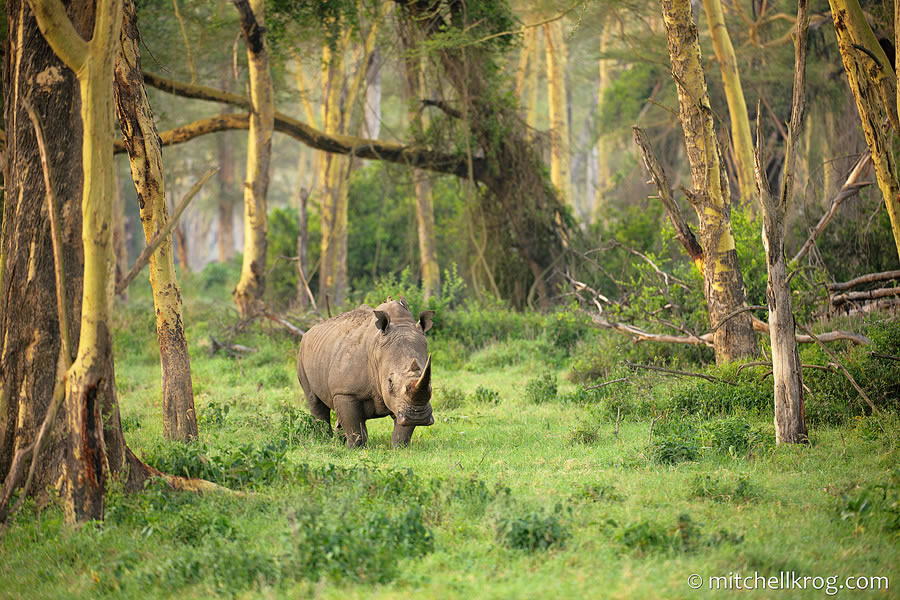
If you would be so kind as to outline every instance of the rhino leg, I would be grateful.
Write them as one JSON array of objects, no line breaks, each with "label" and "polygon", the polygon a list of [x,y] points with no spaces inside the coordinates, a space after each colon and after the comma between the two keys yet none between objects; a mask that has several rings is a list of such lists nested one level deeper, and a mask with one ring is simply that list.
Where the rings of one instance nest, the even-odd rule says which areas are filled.
[{"label": "rhino leg", "polygon": [[353,397],[347,396],[334,396],[333,401],[334,409],[345,435],[348,448],[362,447],[366,445],[368,437],[365,422],[365,416]]},{"label": "rhino leg", "polygon": [[328,426],[328,432],[330,436],[332,434],[331,423],[331,409],[315,395],[311,395],[307,397],[308,407],[312,416],[325,422]]},{"label": "rhino leg", "polygon": [[392,447],[395,448],[408,446],[412,435],[416,427],[417,426],[402,426],[396,423],[395,420],[392,436]]}]

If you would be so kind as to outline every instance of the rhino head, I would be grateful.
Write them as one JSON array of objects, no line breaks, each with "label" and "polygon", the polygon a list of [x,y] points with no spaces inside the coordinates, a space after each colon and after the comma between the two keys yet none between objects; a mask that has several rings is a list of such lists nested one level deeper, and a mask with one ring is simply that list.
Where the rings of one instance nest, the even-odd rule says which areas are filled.
[{"label": "rhino head", "polygon": [[428,353],[425,334],[432,326],[433,311],[424,311],[415,320],[402,300],[383,304],[374,310],[376,333],[375,358],[379,390],[386,406],[396,418],[396,423],[401,426],[428,426],[434,423],[430,401],[432,392],[431,381],[431,357]]}]

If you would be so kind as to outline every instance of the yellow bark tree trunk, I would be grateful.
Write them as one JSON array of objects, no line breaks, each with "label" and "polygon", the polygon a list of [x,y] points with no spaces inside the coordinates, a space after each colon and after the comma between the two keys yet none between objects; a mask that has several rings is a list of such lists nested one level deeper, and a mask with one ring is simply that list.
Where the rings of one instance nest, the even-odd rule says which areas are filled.
[{"label": "yellow bark tree trunk", "polygon": [[717,362],[721,363],[756,355],[758,348],[749,313],[740,314],[723,323],[724,316],[745,305],[745,294],[730,222],[730,193],[725,169],[714,126],[701,58],[698,34],[693,18],[690,0],[660,0],[673,74],[678,92],[681,119],[691,170],[693,190],[689,198],[700,220],[700,241],[703,251],[704,292],[711,326],[719,325],[715,332],[714,340]]},{"label": "yellow bark tree trunk", "polygon": [[564,40],[561,20],[556,20],[544,25],[546,48],[549,116],[551,133],[551,181],[559,191],[564,201],[571,205],[575,199],[572,192],[570,170],[569,135],[569,125],[566,77],[567,69],[567,48]]},{"label": "yellow bark tree trunk", "polygon": [[[150,105],[143,83],[138,42],[137,16],[133,0],[125,0],[123,25],[115,66],[115,96],[118,119],[129,154],[132,176],[139,201],[140,215],[147,243],[165,226],[169,219],[166,200],[161,148]],[[181,295],[176,279],[172,239],[170,235],[149,259],[149,277],[153,292],[162,377],[163,432],[166,438],[186,442],[196,439],[198,434],[191,377],[190,363],[183,323]]]},{"label": "yellow bark tree trunk", "polygon": [[[896,177],[896,166],[892,149],[892,132],[881,125],[887,120],[893,122],[898,119],[896,91],[885,91],[889,87],[887,70],[893,75],[893,70],[863,16],[857,0],[829,0],[841,55],[858,110],[877,179],[889,215],[898,256],[900,256],[900,185]],[[869,54],[876,56],[881,64],[877,66]],[[868,53],[861,51],[860,47],[868,49]]]},{"label": "yellow bark tree trunk", "polygon": [[[612,176],[610,168],[610,156],[612,152],[611,139],[609,135],[601,132],[598,137],[596,144],[596,163],[597,167],[596,182],[592,205],[589,213],[592,221],[596,219],[599,212],[604,210],[606,193],[609,189]],[[597,95],[598,113],[602,108],[605,94],[612,80],[613,67],[611,58],[600,57],[598,68]],[[600,54],[608,52],[612,35],[612,19],[606,19],[602,25],[600,36]]]},{"label": "yellow bark tree trunk", "polygon": [[269,167],[271,156],[272,135],[274,128],[274,105],[272,81],[270,77],[267,45],[264,36],[264,0],[234,0],[241,18],[242,30],[247,47],[249,82],[251,106],[247,151],[246,175],[244,185],[244,249],[241,275],[233,293],[234,300],[242,317],[250,316],[260,310],[264,291],[267,243],[267,207],[266,198],[269,179]]},{"label": "yellow bark tree trunk", "polygon": [[41,31],[51,47],[76,74],[79,82],[83,128],[82,145],[83,195],[82,200],[84,260],[84,278],[80,338],[76,357],[66,376],[67,453],[63,496],[65,517],[69,523],[103,518],[106,481],[109,469],[103,435],[101,412],[105,394],[115,394],[114,382],[104,381],[112,355],[109,321],[114,279],[114,259],[112,238],[113,150],[113,65],[122,19],[122,4],[114,0],[99,0],[94,18],[93,34],[89,43],[77,33],[59,0],[31,1]]},{"label": "yellow bark tree trunk", "polygon": [[752,138],[747,108],[743,92],[734,49],[724,21],[721,0],[703,0],[714,51],[720,66],[731,123],[731,131],[740,196],[740,201],[743,206],[751,206],[756,192],[754,176]]}]

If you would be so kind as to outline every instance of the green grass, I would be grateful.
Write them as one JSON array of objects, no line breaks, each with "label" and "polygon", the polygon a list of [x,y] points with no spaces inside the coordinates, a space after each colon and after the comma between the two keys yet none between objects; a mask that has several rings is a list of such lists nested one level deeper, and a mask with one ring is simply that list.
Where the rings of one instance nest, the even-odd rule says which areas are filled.
[{"label": "green grass", "polygon": [[[455,390],[445,410],[436,403],[434,427],[417,429],[409,449],[390,449],[391,419],[369,421],[369,447],[352,451],[310,429],[294,372],[296,341],[265,325],[241,335],[238,342],[258,350],[244,358],[209,357],[208,337],[223,330],[228,309],[226,301],[189,301],[186,318],[201,435],[201,443],[186,449],[161,441],[159,371],[155,361],[152,319],[133,319],[148,302],[147,289],[137,288],[115,332],[118,393],[128,444],[148,461],[203,473],[242,490],[241,496],[173,494],[154,485],[131,497],[112,487],[106,522],[72,530],[63,525],[60,507],[53,504],[40,510],[29,503],[0,538],[0,597],[85,598],[112,597],[528,598],[695,597],[687,578],[790,571],[809,576],[888,576],[892,589],[875,597],[895,597],[900,581],[897,419],[852,419],[840,425],[814,425],[810,446],[777,447],[754,436],[772,436],[771,412],[744,409],[726,419],[672,416],[657,421],[650,443],[651,415],[690,405],[695,383],[648,377],[577,399],[568,358],[545,352],[546,339],[497,343],[461,360],[457,370],[434,364],[434,387]],[[696,459],[672,464],[653,460],[661,439],[696,444]],[[557,395],[528,393],[529,381],[556,375]],[[695,392],[702,411],[719,411],[714,392]],[[777,592],[785,597],[822,597],[823,591]],[[481,401],[480,388],[496,391],[499,401]],[[615,435],[616,405],[626,407]],[[749,396],[730,393],[742,407]]]}]

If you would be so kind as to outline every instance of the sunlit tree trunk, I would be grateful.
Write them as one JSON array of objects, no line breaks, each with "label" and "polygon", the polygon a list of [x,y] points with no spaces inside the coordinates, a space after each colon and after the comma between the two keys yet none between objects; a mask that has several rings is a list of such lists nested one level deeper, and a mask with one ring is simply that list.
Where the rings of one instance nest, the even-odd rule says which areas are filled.
[{"label": "sunlit tree trunk", "polygon": [[804,116],[806,99],[805,89],[806,47],[808,24],[807,0],[799,0],[798,19],[798,32],[795,39],[795,68],[792,107],[780,196],[775,198],[769,186],[762,157],[762,145],[759,124],[757,122],[757,144],[755,172],[763,218],[763,242],[766,253],[768,277],[767,294],[774,387],[774,418],[777,443],[803,443],[808,441],[804,407],[802,370],[796,337],[790,282],[784,250],[785,218],[792,197],[797,149]]},{"label": "sunlit tree trunk", "polygon": [[[412,175],[416,199],[416,214],[420,263],[424,298],[439,297],[441,292],[440,273],[437,258],[432,191],[432,185],[427,172],[415,168]],[[409,110],[408,116],[412,128],[421,133],[427,128],[426,117],[420,109],[424,88],[422,72],[423,66],[420,58],[413,53],[414,43],[406,37],[412,32],[405,30],[404,43],[406,52],[405,67],[405,85]]]},{"label": "sunlit tree trunk", "polygon": [[748,113],[734,50],[724,19],[721,0],[703,0],[714,51],[720,65],[723,83],[731,124],[731,131],[741,204],[745,206],[751,205],[756,191],[754,176],[752,140]]},{"label": "sunlit tree trunk", "polygon": [[526,77],[525,106],[526,106],[525,117],[527,126],[533,130],[537,127],[538,82],[538,78],[540,67],[541,52],[539,51],[541,43],[541,30],[537,28],[532,28],[533,36],[527,77]]},{"label": "sunlit tree trunk", "polygon": [[[118,172],[114,170],[114,185],[115,193],[113,199],[113,239],[115,259],[115,278],[116,286],[121,281],[129,268],[125,221],[126,220],[124,197]],[[118,294],[120,298],[127,299],[127,289]]]},{"label": "sunlit tree trunk", "polygon": [[[610,137],[601,133],[597,140],[592,157],[596,164],[595,187],[589,214],[592,221],[597,218],[598,211],[602,210],[612,174],[609,167],[612,148]],[[597,86],[598,118],[599,122],[605,94],[612,80],[613,62],[610,58],[601,57],[599,61]],[[612,36],[612,19],[606,19],[602,25],[602,29],[600,33],[600,53],[603,54],[609,51],[610,43]]]},{"label": "sunlit tree trunk", "polygon": [[109,320],[113,286],[112,206],[110,201],[113,191],[113,65],[122,19],[122,5],[114,0],[100,0],[97,4],[91,41],[87,42],[75,29],[60,1],[33,2],[40,29],[53,49],[77,75],[81,95],[83,192],[82,200],[84,271],[80,337],[77,355],[66,377],[67,448],[65,470],[66,482],[63,495],[66,520],[72,522],[103,518],[105,489],[109,468],[104,441],[101,408],[107,402],[115,403],[115,382],[108,379],[114,373]]},{"label": "sunlit tree trunk", "polygon": [[[166,200],[161,148],[151,109],[142,78],[136,10],[133,0],[124,0],[124,18],[115,67],[115,96],[118,119],[130,160],[132,175],[140,204],[140,215],[147,243],[165,226],[169,218]],[[185,442],[193,440],[198,436],[191,377],[190,362],[184,328],[181,295],[176,279],[172,240],[170,236],[149,259],[149,277],[153,292],[161,367],[162,387],[163,431],[166,438]]]},{"label": "sunlit tree trunk", "polygon": [[266,199],[269,177],[272,135],[274,127],[274,104],[272,83],[269,71],[268,51],[264,35],[264,0],[234,0],[241,19],[243,35],[247,48],[250,96],[252,108],[248,138],[246,178],[244,184],[244,249],[241,276],[233,295],[240,314],[245,318],[259,310],[265,286],[265,275],[267,240],[267,216]]},{"label": "sunlit tree trunk", "polygon": [[[745,294],[730,222],[731,201],[726,171],[716,135],[700,53],[699,40],[691,9],[691,0],[660,0],[674,77],[678,91],[680,114],[691,170],[693,190],[689,198],[700,220],[700,243],[703,249],[704,293],[711,325],[719,325],[725,316],[745,305]],[[721,363],[756,355],[758,348],[749,313],[743,313],[728,320],[715,331],[714,340],[717,362]]]},{"label": "sunlit tree trunk", "polygon": [[364,119],[364,130],[363,134],[367,137],[375,139],[379,138],[382,115],[382,64],[384,60],[379,50],[374,48],[367,67],[365,94]]},{"label": "sunlit tree trunk", "polygon": [[[217,246],[219,262],[226,262],[232,259],[235,251],[234,238],[235,177],[234,170],[234,160],[230,140],[230,134],[221,134],[216,137],[217,160],[219,165],[218,180],[218,229]],[[228,77],[223,79],[223,89],[228,90]]]},{"label": "sunlit tree trunk", "polygon": [[[856,102],[867,144],[869,148],[877,180],[889,215],[898,256],[900,256],[900,184],[897,179],[892,137],[900,129],[897,125],[897,91],[890,87],[894,74],[892,67],[865,19],[857,0],[829,0],[841,55],[850,86]],[[882,125],[887,121],[893,124],[894,132]],[[872,55],[876,58],[879,64],[873,60]],[[865,48],[867,52],[858,49]]]},{"label": "sunlit tree trunk", "polygon": [[575,199],[572,193],[570,170],[569,135],[569,125],[566,77],[567,67],[567,48],[564,40],[561,21],[557,19],[544,25],[546,48],[549,116],[551,132],[551,180],[567,203],[573,203]]}]

